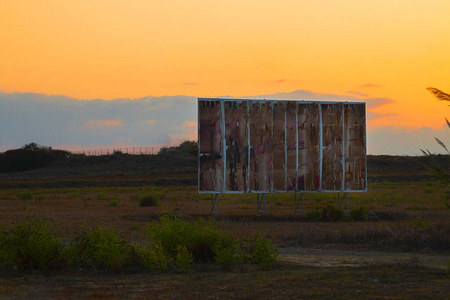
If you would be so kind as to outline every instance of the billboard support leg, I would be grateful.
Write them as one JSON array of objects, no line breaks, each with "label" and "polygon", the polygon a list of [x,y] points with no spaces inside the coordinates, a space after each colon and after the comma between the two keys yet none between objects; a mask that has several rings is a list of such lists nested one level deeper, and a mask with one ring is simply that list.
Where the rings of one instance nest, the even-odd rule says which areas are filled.
[{"label": "billboard support leg", "polygon": [[[221,194],[211,194],[211,214],[219,214],[219,195]],[[217,203],[217,206],[216,211],[213,211],[216,205]]]},{"label": "billboard support leg", "polygon": [[344,196],[341,201],[340,194],[342,194],[338,192],[337,194],[338,196],[337,202],[339,210],[340,209],[343,203],[345,197],[345,193],[344,192]]},{"label": "billboard support leg", "polygon": [[[257,193],[257,211],[258,215],[262,213],[265,214],[266,214],[266,193],[262,193],[264,194],[262,196],[260,200],[259,193]],[[264,202],[264,210],[259,209]]]},{"label": "billboard support leg", "polygon": [[347,194],[347,211],[346,214],[348,218],[350,216],[349,209],[349,192],[345,193]]},{"label": "billboard support leg", "polygon": [[349,212],[349,192],[345,192],[341,200],[340,195],[340,193],[338,193],[338,208],[340,209],[342,205],[345,200],[346,197],[347,207],[347,208],[345,212],[347,217],[350,215]]},{"label": "billboard support leg", "polygon": [[297,216],[297,212],[301,212],[304,217],[305,215],[305,193],[301,193],[302,195],[302,210],[298,210],[299,200],[297,197],[297,193],[295,193],[295,216]]}]

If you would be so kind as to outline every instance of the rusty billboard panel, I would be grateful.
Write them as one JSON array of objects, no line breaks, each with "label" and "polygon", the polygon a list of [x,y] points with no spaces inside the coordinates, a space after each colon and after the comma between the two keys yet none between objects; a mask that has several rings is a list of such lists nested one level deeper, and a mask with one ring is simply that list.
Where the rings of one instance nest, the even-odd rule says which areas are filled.
[{"label": "rusty billboard panel", "polygon": [[320,106],[316,103],[300,103],[298,106],[298,163],[299,172],[298,183],[298,190],[303,191],[316,191],[320,190],[320,119]]},{"label": "rusty billboard panel", "polygon": [[284,191],[287,189],[286,184],[287,179],[286,166],[286,129],[286,102],[280,102],[273,102],[272,110],[273,112],[272,145],[272,157],[273,179],[272,178],[273,186],[273,191]]},{"label": "rusty billboard panel", "polygon": [[294,101],[290,101],[286,103],[286,166],[286,191],[294,191],[298,190],[298,153],[297,140],[298,134],[297,121],[297,117],[298,103]]},{"label": "rusty billboard panel", "polygon": [[227,170],[225,184],[225,191],[248,192],[248,137],[247,114],[247,102],[239,101],[229,101],[224,103],[225,131],[226,155]]},{"label": "rusty billboard panel", "polygon": [[348,104],[344,104],[344,118],[345,138],[344,142],[345,148],[345,167],[344,171],[345,177],[344,189],[349,190],[364,190],[367,188],[366,171],[367,166],[366,163],[366,132],[365,109],[362,105]]},{"label": "rusty billboard panel", "polygon": [[249,115],[248,119],[250,123],[250,129],[249,133],[250,141],[250,170],[249,174],[250,178],[250,191],[257,192],[271,192],[271,188],[273,172],[272,163],[272,155],[273,151],[272,142],[272,128],[273,124],[272,107],[272,102],[254,101],[250,102]]},{"label": "rusty billboard panel", "polygon": [[222,124],[222,118],[221,114],[222,102],[218,101],[199,101],[199,169],[199,191],[222,191],[223,183],[223,172],[224,168],[223,163]]},{"label": "rusty billboard panel", "polygon": [[259,193],[282,192],[334,192],[367,191],[365,103],[336,102],[229,99],[219,99],[201,98],[198,103],[199,129],[199,192],[215,193],[252,192]]},{"label": "rusty billboard panel", "polygon": [[343,127],[343,103],[334,103],[332,104],[322,104],[322,149],[322,181],[321,186],[322,190],[338,191],[342,189],[343,175],[343,134],[344,136]]}]

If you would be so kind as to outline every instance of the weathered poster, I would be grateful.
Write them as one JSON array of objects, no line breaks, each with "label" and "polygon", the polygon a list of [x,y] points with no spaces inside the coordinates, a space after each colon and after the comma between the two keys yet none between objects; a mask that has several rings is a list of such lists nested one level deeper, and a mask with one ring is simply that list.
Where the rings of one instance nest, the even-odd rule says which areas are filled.
[{"label": "weathered poster", "polygon": [[248,109],[247,102],[243,101],[229,101],[224,103],[225,129],[226,157],[225,191],[247,192],[249,191],[248,184],[248,135],[247,117]]},{"label": "weathered poster", "polygon": [[199,137],[198,141],[199,145],[199,191],[208,191],[223,192],[223,172],[224,168],[223,161],[222,127],[221,106],[222,102],[218,101],[199,101]]},{"label": "weathered poster", "polygon": [[290,101],[270,100],[216,99],[203,98],[198,101],[199,135],[199,192],[216,193],[238,192],[242,193],[251,192],[259,193],[282,192],[338,192],[363,191],[367,190],[365,103],[358,103],[323,101]]},{"label": "weathered poster", "polygon": [[343,103],[335,103],[331,104],[321,104],[322,122],[322,177],[321,190],[336,191],[342,190],[343,170]]},{"label": "weathered poster", "polygon": [[300,103],[298,106],[298,161],[299,174],[297,191],[318,191],[320,188],[320,112],[319,104],[315,103]]},{"label": "weathered poster", "polygon": [[287,174],[286,171],[286,132],[287,134],[286,125],[286,102],[279,101],[277,102],[273,102],[273,131],[272,136],[273,136],[271,144],[272,144],[272,150],[273,186],[273,191],[285,191],[286,189]]},{"label": "weathered poster", "polygon": [[366,135],[365,106],[356,104],[345,104],[344,107],[345,110],[344,115],[345,141],[345,170],[344,168],[345,179],[344,190],[365,190],[367,186],[366,177]]},{"label": "weathered poster", "polygon": [[250,101],[249,115],[250,129],[249,135],[250,139],[250,191],[257,192],[270,192],[271,188],[273,173],[272,156],[273,152],[272,135],[273,118],[272,107],[272,102],[264,101]]}]

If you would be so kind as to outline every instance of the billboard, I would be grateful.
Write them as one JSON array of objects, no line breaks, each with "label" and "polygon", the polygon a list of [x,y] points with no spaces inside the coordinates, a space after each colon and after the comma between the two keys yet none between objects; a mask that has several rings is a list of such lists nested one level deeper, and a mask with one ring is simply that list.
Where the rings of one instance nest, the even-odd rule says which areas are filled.
[{"label": "billboard", "polygon": [[367,190],[366,138],[366,114],[365,103],[358,102],[298,101],[198,98],[198,136],[199,152],[198,189],[199,193],[266,193],[289,192],[361,192]]}]

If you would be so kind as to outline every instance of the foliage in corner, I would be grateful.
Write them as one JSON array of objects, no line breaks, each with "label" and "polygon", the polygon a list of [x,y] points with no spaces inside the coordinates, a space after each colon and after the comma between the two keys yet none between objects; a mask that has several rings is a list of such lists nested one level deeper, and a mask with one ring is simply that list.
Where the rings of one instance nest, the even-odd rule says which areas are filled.
[{"label": "foliage in corner", "polygon": [[[424,155],[429,158],[429,164],[430,165],[426,166],[438,182],[445,186],[446,194],[447,196],[445,204],[448,209],[450,209],[450,205],[449,201],[450,197],[450,175],[448,171],[442,165],[438,163],[433,154],[432,154],[427,150],[425,151],[421,149]],[[439,101],[446,101],[450,102],[450,94],[445,93],[438,89],[432,87],[428,87],[427,90],[431,92]],[[443,147],[448,154],[450,154],[449,150],[443,142],[439,139],[435,138],[436,142],[442,147]],[[445,119],[448,127],[450,128],[450,122],[446,117]]]}]

